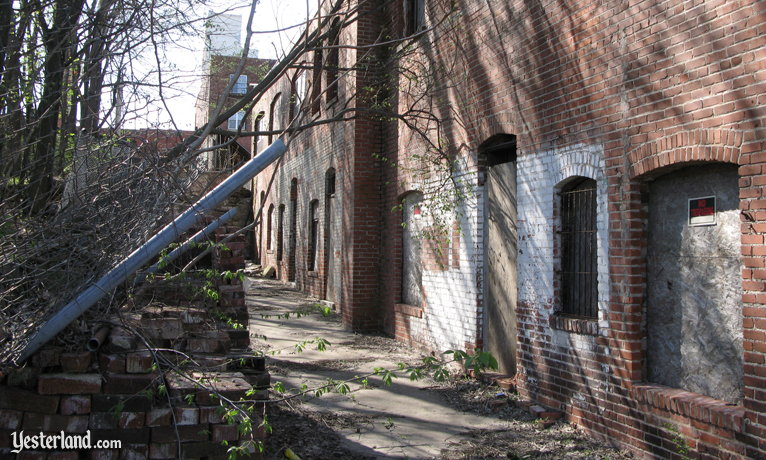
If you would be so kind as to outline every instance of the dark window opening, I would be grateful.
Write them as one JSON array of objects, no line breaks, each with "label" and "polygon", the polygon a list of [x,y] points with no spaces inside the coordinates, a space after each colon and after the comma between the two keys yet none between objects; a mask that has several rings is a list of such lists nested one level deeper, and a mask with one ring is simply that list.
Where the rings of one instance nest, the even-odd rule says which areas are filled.
[{"label": "dark window opening", "polygon": [[405,0],[405,16],[406,20],[405,25],[405,29],[406,35],[411,35],[421,31],[425,28],[425,0]]},{"label": "dark window opening", "polygon": [[561,314],[587,318],[597,318],[597,242],[596,219],[596,181],[588,178],[579,178],[574,180],[563,189],[560,194],[561,204],[560,208],[561,224],[560,240],[561,258]]},{"label": "dark window opening", "polygon": [[329,39],[330,48],[328,52],[326,71],[326,98],[327,102],[335,100],[338,96],[339,61],[339,48],[340,26],[340,21],[337,17],[333,22],[330,30]]},{"label": "dark window opening", "polygon": [[314,200],[310,202],[309,215],[309,235],[308,258],[308,270],[312,271],[316,270],[316,265],[318,246],[318,239],[319,221],[318,210],[319,200]]},{"label": "dark window opening", "polygon": [[313,62],[313,66],[311,94],[311,111],[313,115],[319,112],[321,108],[321,82],[322,70],[323,54],[321,48],[322,44],[319,44],[319,48],[314,51]]},{"label": "dark window opening", "polygon": [[336,186],[336,174],[334,169],[330,168],[326,173],[326,183],[325,185],[326,195],[331,196],[335,194]]},{"label": "dark window opening", "polygon": [[295,281],[296,277],[296,259],[297,237],[297,204],[298,188],[297,190],[298,181],[296,177],[291,180],[290,193],[290,225],[288,245],[288,281]]},{"label": "dark window opening", "polygon": [[272,203],[268,209],[267,217],[266,244],[266,249],[271,251],[272,247],[272,227],[274,207]]},{"label": "dark window opening", "polygon": [[284,223],[285,205],[281,204],[278,209],[277,234],[277,260],[282,262],[283,258],[283,248],[284,244],[283,240],[284,236]]},{"label": "dark window opening", "polygon": [[277,118],[279,113],[276,109],[281,93],[278,93],[274,98],[270,106],[270,110],[268,128],[269,133],[268,136],[268,143],[270,146],[273,141],[274,137],[273,131],[279,127],[279,124]]},{"label": "dark window opening", "polygon": [[497,134],[488,139],[480,145],[478,149],[480,161],[486,163],[482,166],[490,167],[515,161],[517,157],[517,143],[516,136],[511,134]]}]

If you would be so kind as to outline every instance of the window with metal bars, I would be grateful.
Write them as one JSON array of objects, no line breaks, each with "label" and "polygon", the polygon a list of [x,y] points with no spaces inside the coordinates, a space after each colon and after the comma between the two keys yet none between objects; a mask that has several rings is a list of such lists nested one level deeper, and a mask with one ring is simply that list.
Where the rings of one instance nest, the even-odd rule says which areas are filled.
[{"label": "window with metal bars", "polygon": [[587,318],[597,318],[597,243],[596,220],[596,182],[588,178],[578,178],[569,183],[560,193],[560,214],[561,218],[560,249],[561,258],[560,285],[561,314]]}]

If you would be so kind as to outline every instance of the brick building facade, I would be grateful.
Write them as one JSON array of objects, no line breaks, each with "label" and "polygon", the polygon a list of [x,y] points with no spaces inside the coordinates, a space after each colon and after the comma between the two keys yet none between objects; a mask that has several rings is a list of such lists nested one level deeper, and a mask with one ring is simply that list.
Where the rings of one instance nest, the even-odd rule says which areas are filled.
[{"label": "brick building facade", "polygon": [[[766,214],[763,128],[766,93],[766,6],[757,1],[486,1],[409,0],[359,3],[359,18],[342,29],[336,40],[350,47],[327,47],[307,59],[303,76],[290,70],[254,109],[272,133],[290,125],[354,112],[355,118],[306,130],[292,138],[284,161],[260,174],[253,183],[255,210],[262,209],[263,223],[255,235],[261,264],[276,266],[278,277],[337,305],[347,326],[360,330],[376,329],[433,350],[484,347],[499,356],[505,372],[516,374],[521,395],[566,413],[568,419],[605,438],[657,458],[682,457],[679,438],[697,458],[766,458]],[[415,33],[413,38],[375,49],[366,45]],[[398,108],[399,119],[375,116],[380,106]],[[270,140],[262,136],[259,150]]]},{"label": "brick building facade", "polygon": [[[227,109],[250,89],[251,85],[259,82],[268,69],[274,64],[273,60],[259,59],[256,52],[250,51],[241,67],[242,59],[241,34],[240,30],[242,18],[238,15],[223,14],[210,19],[206,25],[205,39],[206,43],[203,55],[202,69],[203,77],[195,105],[195,129],[204,126],[217,111]],[[222,146],[205,156],[206,168],[215,171],[229,170],[242,161],[250,157],[253,148],[252,137],[229,135],[219,132],[209,136],[206,142],[207,147]],[[233,132],[246,129],[253,121],[243,109],[217,128]]]}]

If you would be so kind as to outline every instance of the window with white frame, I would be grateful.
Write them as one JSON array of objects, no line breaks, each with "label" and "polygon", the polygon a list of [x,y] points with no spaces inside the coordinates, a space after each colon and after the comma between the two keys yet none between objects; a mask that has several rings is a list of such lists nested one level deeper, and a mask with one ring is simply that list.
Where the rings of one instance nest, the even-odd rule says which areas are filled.
[{"label": "window with white frame", "polygon": [[[232,95],[243,95],[247,92],[248,80],[247,75],[239,75],[236,81],[232,87],[230,93]],[[229,78],[230,82],[234,80],[235,74],[230,74]]]},{"label": "window with white frame", "polygon": [[245,111],[240,111],[231,116],[228,120],[227,128],[230,130],[239,130],[243,124],[245,117]]}]

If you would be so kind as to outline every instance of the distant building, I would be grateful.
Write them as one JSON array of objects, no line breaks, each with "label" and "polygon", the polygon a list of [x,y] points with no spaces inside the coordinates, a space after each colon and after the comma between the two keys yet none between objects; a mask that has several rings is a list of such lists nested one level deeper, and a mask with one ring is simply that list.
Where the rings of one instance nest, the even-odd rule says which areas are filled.
[{"label": "distant building", "polygon": [[[219,102],[223,102],[223,109],[229,108],[254,85],[276,61],[257,58],[257,50],[250,50],[241,73],[236,75],[237,69],[242,59],[241,24],[243,18],[239,15],[224,14],[215,16],[206,24],[205,47],[203,54],[203,79],[195,106],[195,129],[205,125],[213,115]],[[222,130],[233,133],[218,133],[208,137],[205,143],[206,148],[218,145],[222,147],[208,153],[205,158],[207,169],[217,171],[230,169],[244,160],[250,158],[253,147],[252,138],[232,135],[239,129],[248,129],[250,117],[246,117],[244,111],[240,111],[218,126]],[[233,85],[226,94],[226,87],[233,81]]]}]

